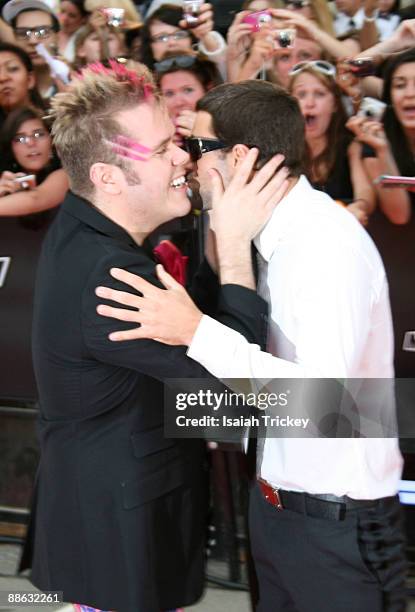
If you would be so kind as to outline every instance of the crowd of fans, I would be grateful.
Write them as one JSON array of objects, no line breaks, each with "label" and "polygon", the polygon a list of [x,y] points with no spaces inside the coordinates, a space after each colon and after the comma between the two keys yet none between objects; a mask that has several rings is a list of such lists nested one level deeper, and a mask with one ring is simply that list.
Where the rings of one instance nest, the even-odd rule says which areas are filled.
[{"label": "crowd of fans", "polygon": [[[415,19],[415,11],[410,2],[400,7],[400,0],[249,0],[235,3],[235,13],[227,16],[230,22],[226,32],[214,28],[222,3],[213,5],[196,1],[196,12],[188,19],[181,0],[136,3],[131,0],[10,0],[2,5],[0,24],[0,215],[24,215],[58,206],[69,184],[54,152],[46,116],[51,97],[66,88],[72,76],[89,63],[111,59],[142,71],[142,63],[153,72],[176,128],[176,143],[185,148],[185,139],[192,134],[196,104],[207,91],[221,82],[263,78],[287,89],[298,101],[305,121],[306,153],[304,172],[313,185],[331,195],[338,205],[345,206],[372,234],[382,254],[388,272],[394,316],[403,322],[396,342],[401,344],[403,328],[412,329],[415,324],[415,296],[408,273],[415,261],[415,223],[411,214],[415,196],[410,187],[386,187],[378,180],[381,175],[415,176]],[[401,366],[397,375],[411,375],[415,366]]]}]

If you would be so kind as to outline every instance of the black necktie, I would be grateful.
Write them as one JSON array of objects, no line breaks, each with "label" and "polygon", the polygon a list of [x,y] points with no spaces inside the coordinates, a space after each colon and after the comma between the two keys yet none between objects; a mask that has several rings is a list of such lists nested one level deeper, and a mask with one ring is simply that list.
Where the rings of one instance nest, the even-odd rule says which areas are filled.
[{"label": "black necktie", "polygon": [[392,16],[390,13],[382,12],[381,11],[378,15],[378,18],[386,20],[390,20]]},{"label": "black necktie", "polygon": [[355,28],[356,30],[356,25],[353,19],[350,19],[349,22],[349,28],[354,30]]}]

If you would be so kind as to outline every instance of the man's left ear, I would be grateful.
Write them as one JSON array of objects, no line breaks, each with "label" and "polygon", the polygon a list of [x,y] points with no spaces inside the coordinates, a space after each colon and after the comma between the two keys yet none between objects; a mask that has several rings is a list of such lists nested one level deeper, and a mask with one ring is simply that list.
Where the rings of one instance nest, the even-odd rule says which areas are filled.
[{"label": "man's left ear", "polygon": [[236,144],[232,149],[232,161],[233,165],[235,168],[240,165],[240,164],[245,158],[249,151],[249,147],[243,144]]}]

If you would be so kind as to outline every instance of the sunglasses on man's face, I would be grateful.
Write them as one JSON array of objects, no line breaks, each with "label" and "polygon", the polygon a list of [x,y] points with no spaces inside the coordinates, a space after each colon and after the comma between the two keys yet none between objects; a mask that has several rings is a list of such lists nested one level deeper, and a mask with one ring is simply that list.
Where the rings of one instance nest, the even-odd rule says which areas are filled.
[{"label": "sunglasses on man's face", "polygon": [[185,139],[185,147],[190,157],[192,162],[196,162],[197,160],[201,159],[202,155],[211,151],[223,149],[229,146],[218,139],[206,138],[191,137]]}]

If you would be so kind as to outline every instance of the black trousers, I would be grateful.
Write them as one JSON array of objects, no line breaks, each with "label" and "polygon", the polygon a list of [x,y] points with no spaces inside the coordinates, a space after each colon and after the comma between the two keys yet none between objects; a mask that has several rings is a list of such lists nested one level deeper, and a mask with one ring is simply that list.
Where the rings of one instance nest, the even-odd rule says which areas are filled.
[{"label": "black trousers", "polygon": [[341,521],[315,518],[285,509],[280,512],[265,500],[256,484],[251,491],[249,518],[251,545],[258,580],[259,598],[256,610],[261,612],[403,612],[406,608],[405,582],[406,574],[405,545],[401,523],[399,499],[390,498],[379,508],[370,508],[354,510]]}]

